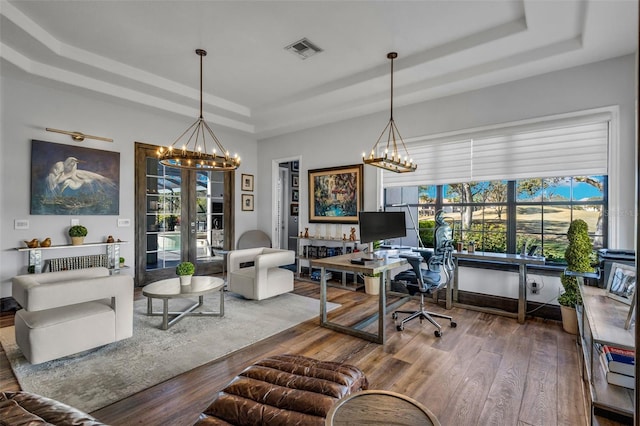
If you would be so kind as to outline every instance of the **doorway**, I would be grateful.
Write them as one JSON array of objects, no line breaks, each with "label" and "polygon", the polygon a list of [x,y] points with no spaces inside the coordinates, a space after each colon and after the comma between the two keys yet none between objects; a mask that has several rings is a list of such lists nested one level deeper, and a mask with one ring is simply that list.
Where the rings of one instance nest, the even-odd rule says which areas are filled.
[{"label": "doorway", "polygon": [[273,174],[274,178],[273,185],[273,217],[272,215],[273,228],[275,232],[273,240],[278,242],[279,248],[291,250],[296,250],[298,241],[294,238],[298,235],[299,229],[299,217],[298,217],[300,194],[300,181],[299,168],[300,160],[298,157],[289,159],[275,160],[273,164]]},{"label": "doorway", "polygon": [[198,171],[167,167],[159,163],[156,153],[158,147],[136,142],[136,279],[139,286],[156,280],[175,277],[175,266],[182,261],[190,261],[196,264],[196,275],[208,275],[221,272],[224,259],[223,251],[230,247],[229,241],[233,240],[232,203],[234,172],[210,171]]}]

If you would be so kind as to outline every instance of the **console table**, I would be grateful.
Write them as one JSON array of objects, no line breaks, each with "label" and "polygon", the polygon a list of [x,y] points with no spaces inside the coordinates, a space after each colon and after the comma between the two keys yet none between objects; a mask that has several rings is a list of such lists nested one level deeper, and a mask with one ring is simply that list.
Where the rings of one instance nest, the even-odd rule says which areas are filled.
[{"label": "console table", "polygon": [[34,273],[38,274],[42,272],[43,263],[43,251],[67,249],[74,249],[92,247],[105,247],[109,265],[108,267],[112,274],[119,274],[120,272],[119,260],[120,254],[120,245],[127,243],[123,241],[119,241],[112,243],[87,243],[80,245],[58,245],[47,247],[38,247],[32,248],[24,247],[16,248],[17,251],[22,252],[29,252],[28,266],[34,266]]},{"label": "console table", "polygon": [[[324,327],[378,343],[385,344],[385,323],[386,313],[405,303],[411,297],[407,295],[386,307],[386,283],[388,272],[393,269],[401,267],[407,264],[406,259],[397,257],[385,257],[380,260],[368,262],[364,265],[352,264],[352,259],[361,257],[366,254],[360,252],[319,259],[310,260],[312,267],[320,268],[321,277],[320,284],[321,288],[320,297],[320,325]],[[373,274],[380,273],[379,309],[377,313],[352,326],[348,326],[328,321],[327,316],[327,282],[325,273],[326,269],[335,269],[354,273]],[[378,319],[378,332],[373,334],[362,329]]]},{"label": "console table", "polygon": [[[455,268],[453,284],[452,288],[447,288],[446,297],[446,308],[450,310],[452,306],[462,307],[468,309],[475,310],[517,318],[519,323],[524,323],[526,310],[526,281],[527,265],[544,265],[546,258],[539,256],[527,256],[512,254],[485,252],[476,252],[470,253],[466,251],[459,252],[455,250],[452,254],[455,260]],[[458,263],[459,259],[467,259],[482,260],[515,264],[519,266],[518,310],[517,313],[510,312],[494,308],[482,307],[464,304],[458,302],[458,276],[459,272]]]}]

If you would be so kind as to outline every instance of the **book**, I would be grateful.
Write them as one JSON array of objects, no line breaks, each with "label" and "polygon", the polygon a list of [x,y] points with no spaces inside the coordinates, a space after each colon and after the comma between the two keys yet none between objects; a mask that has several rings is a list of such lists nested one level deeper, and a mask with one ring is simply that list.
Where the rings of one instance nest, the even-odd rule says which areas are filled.
[{"label": "book", "polygon": [[599,356],[601,366],[605,377],[608,383],[615,385],[620,386],[631,389],[635,389],[635,377],[613,372],[609,370],[607,361],[605,356]]},{"label": "book", "polygon": [[606,345],[602,345],[602,348],[608,359],[611,360],[623,363],[631,364],[635,364],[635,352],[630,350],[619,348],[612,346]]},{"label": "book", "polygon": [[604,360],[607,364],[609,371],[616,373],[622,374],[633,377],[635,376],[635,363],[628,363],[616,361],[611,359],[609,354],[605,352],[601,352],[600,355]]}]

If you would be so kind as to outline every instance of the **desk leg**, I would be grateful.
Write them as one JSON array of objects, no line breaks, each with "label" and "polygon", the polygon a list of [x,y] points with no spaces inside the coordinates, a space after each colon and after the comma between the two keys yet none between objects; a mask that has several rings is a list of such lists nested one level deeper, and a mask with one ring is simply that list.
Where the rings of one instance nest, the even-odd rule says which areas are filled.
[{"label": "desk leg", "polygon": [[459,272],[458,263],[458,259],[456,256],[454,259],[454,269],[453,273],[454,275],[452,280],[447,287],[446,292],[446,304],[445,306],[447,310],[452,309],[454,302],[457,302],[458,286]]},{"label": "desk leg", "polygon": [[320,291],[321,289],[320,298],[320,321],[321,325],[325,325],[327,322],[327,285],[325,273],[325,268],[321,266],[320,271]]},{"label": "desk leg", "polygon": [[378,325],[378,343],[384,344],[385,340],[385,328],[386,306],[386,276],[387,274],[385,270],[380,276],[379,302]]},{"label": "desk leg", "polygon": [[519,287],[518,310],[518,323],[525,323],[526,301],[526,264],[522,263],[519,266]]}]

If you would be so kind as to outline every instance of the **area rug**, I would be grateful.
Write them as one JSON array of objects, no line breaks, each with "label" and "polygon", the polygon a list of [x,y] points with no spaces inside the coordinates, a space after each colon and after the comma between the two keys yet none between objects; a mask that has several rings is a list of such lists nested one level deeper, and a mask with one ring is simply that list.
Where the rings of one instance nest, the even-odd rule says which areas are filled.
[{"label": "area rug", "polygon": [[[225,292],[225,314],[224,318],[212,317],[187,317],[165,331],[159,329],[162,317],[146,317],[146,299],[134,302],[134,332],[131,338],[76,355],[32,366],[22,355],[15,343],[14,327],[0,328],[0,340],[13,370],[23,390],[29,391],[58,400],[86,412],[91,412],[180,374],[278,333],[303,322],[319,316],[319,300],[289,293],[261,301],[246,300]],[[217,311],[219,307],[218,295],[206,298],[204,309]],[[188,300],[173,300],[170,305],[170,311],[192,303]],[[154,299],[154,311],[161,311],[161,301]],[[329,303],[328,311],[341,305]]]}]

